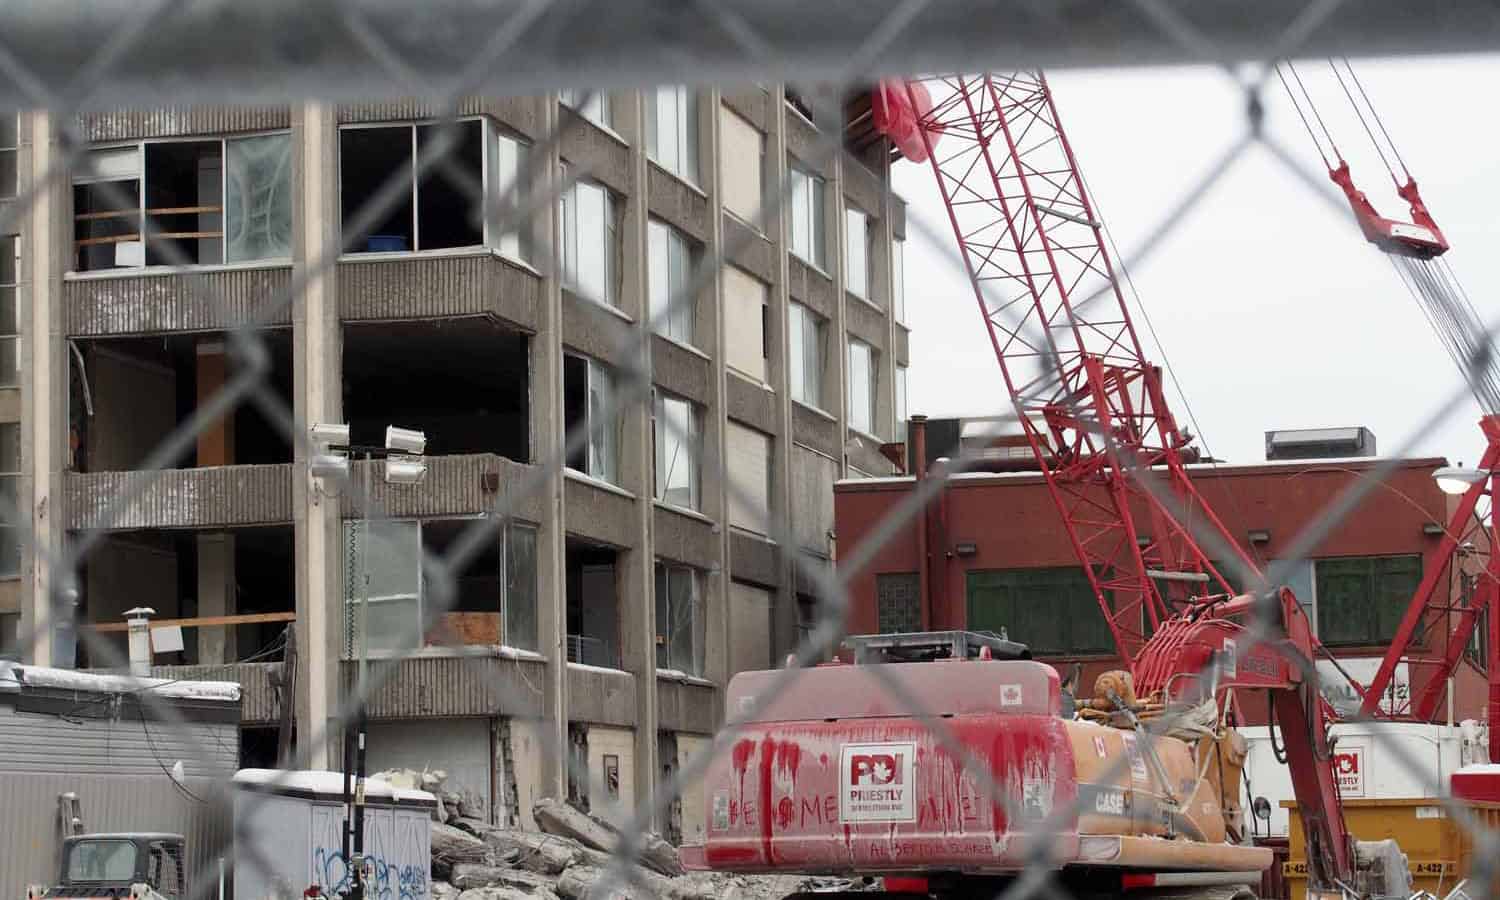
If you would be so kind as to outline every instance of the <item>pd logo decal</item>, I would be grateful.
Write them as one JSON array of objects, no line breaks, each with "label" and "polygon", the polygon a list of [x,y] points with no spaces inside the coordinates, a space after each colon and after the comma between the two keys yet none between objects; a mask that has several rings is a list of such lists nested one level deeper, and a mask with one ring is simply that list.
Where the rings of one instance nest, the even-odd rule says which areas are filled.
[{"label": "pd logo decal", "polygon": [[844,823],[867,822],[916,822],[916,810],[914,768],[916,746],[912,743],[883,743],[879,744],[846,744],[841,748],[840,767],[841,788],[840,793],[839,820]]}]

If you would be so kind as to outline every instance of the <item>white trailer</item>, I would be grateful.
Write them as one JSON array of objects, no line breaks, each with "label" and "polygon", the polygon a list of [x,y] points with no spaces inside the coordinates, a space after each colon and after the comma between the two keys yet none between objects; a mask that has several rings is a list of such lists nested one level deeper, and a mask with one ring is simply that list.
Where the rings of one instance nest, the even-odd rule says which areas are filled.
[{"label": "white trailer", "polygon": [[[318,885],[324,896],[333,896],[348,886],[352,875],[343,854],[344,776],[340,772],[244,769],[234,776],[234,818],[236,824],[234,886],[235,900],[299,900],[307,888]],[[430,900],[431,822],[438,801],[426,791],[397,789],[379,780],[367,779],[365,788],[364,851],[375,873],[366,895],[404,900]]]}]

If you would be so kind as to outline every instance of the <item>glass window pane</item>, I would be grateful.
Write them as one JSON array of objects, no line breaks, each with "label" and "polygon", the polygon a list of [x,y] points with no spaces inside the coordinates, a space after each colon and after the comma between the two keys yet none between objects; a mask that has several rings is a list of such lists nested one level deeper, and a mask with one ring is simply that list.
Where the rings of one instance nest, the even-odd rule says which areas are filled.
[{"label": "glass window pane", "polygon": [[872,368],[870,347],[862,342],[851,340],[849,344],[849,372],[848,423],[850,427],[870,434],[872,427]]},{"label": "glass window pane", "polygon": [[[387,653],[407,651],[422,645],[422,618],[420,600],[415,596],[372,599],[367,608],[366,639],[370,652]],[[357,655],[360,643],[359,609],[355,608],[353,617],[355,631],[352,641],[353,650]]]},{"label": "glass window pane", "polygon": [[588,472],[591,476],[613,483],[618,482],[618,414],[614,407],[614,392],[613,373],[594,361],[590,361],[588,372],[588,413],[590,429]]},{"label": "glass window pane", "polygon": [[807,314],[804,308],[800,304],[792,303],[789,309],[789,378],[791,385],[793,399],[803,403],[809,403],[806,383],[807,373],[805,354],[805,321]]},{"label": "glass window pane", "polygon": [[693,408],[688,401],[659,394],[657,402],[655,430],[657,465],[656,475],[657,499],[670,504],[696,509],[698,502],[697,463],[695,447],[695,425]]},{"label": "glass window pane", "polygon": [[676,124],[679,118],[678,103],[678,93],[675,86],[662,86],[656,91],[655,146],[653,150],[655,160],[670,172],[679,173],[681,169],[681,163],[676,135]]},{"label": "glass window pane", "polygon": [[607,259],[608,245],[607,210],[607,193],[600,185],[580,183],[577,187],[576,285],[580,293],[593,301],[609,303],[613,300],[608,283]]},{"label": "glass window pane", "polygon": [[661,222],[652,219],[648,224],[648,280],[649,312],[656,325],[658,332],[670,336],[670,320],[663,315],[671,297],[671,256],[670,227]]},{"label": "glass window pane", "polygon": [[13,387],[19,384],[20,360],[20,348],[19,337],[0,337],[0,387]]},{"label": "glass window pane", "polygon": [[862,298],[869,299],[868,280],[868,227],[866,215],[861,210],[846,208],[846,286],[848,291]]},{"label": "glass window pane", "polygon": [[827,246],[823,197],[823,179],[811,174],[808,179],[809,189],[808,194],[810,206],[810,233],[809,238],[811,243],[809,260],[821,268],[827,268],[825,255]]},{"label": "glass window pane", "polygon": [[654,578],[655,618],[656,641],[655,645],[656,667],[663,669],[671,668],[671,648],[672,620],[668,586],[668,567],[659,561],[655,566]]},{"label": "glass window pane", "polygon": [[670,280],[671,296],[683,298],[673,309],[671,336],[682,343],[692,345],[695,335],[695,307],[694,298],[682,296],[689,286],[691,275],[691,249],[685,237],[673,229],[670,233]]},{"label": "glass window pane", "polygon": [[20,423],[2,423],[0,427],[0,474],[20,473],[21,467]]},{"label": "glass window pane", "polygon": [[291,254],[292,228],[292,159],[290,134],[274,134],[226,141],[225,242],[226,261],[231,262],[289,258]]},{"label": "glass window pane", "polygon": [[508,530],[508,542],[506,558],[506,582],[504,642],[509,646],[530,650],[538,650],[537,570],[536,559],[537,531],[535,527],[514,522]]},{"label": "glass window pane", "polygon": [[701,669],[698,658],[697,621],[695,573],[686,567],[672,567],[669,571],[668,585],[672,618],[671,633],[671,667],[692,674],[697,674]]},{"label": "glass window pane", "polygon": [[19,258],[19,242],[17,236],[13,235],[0,236],[0,285],[13,285],[18,282]]},{"label": "glass window pane", "polygon": [[904,240],[895,239],[892,243],[893,310],[897,322],[905,322]]},{"label": "glass window pane", "polygon": [[790,202],[789,238],[791,251],[805,260],[808,259],[810,243],[809,236],[809,189],[807,176],[799,170],[793,169],[789,172]]},{"label": "glass window pane", "polygon": [[907,366],[897,366],[895,370],[895,408],[898,427],[903,427],[908,420],[907,405]]},{"label": "glass window pane", "polygon": [[699,181],[699,168],[697,135],[698,115],[698,99],[696,93],[686,86],[678,87],[680,97],[678,105],[679,119],[677,126],[678,139],[681,147],[680,154],[682,162],[681,174],[690,181],[695,183]]},{"label": "glass window pane", "polygon": [[[369,581],[370,596],[377,597],[416,594],[420,591],[420,531],[417,521],[373,519],[366,523],[359,519],[345,522],[346,535],[350,529],[354,532],[347,544],[354,552],[354,571],[358,571],[360,544],[367,541],[368,550],[364,562]],[[351,584],[350,593],[355,598],[361,597],[361,586]],[[363,531],[367,523],[368,533]]]},{"label": "glass window pane", "polygon": [[[530,146],[520,141],[497,131],[491,126],[486,130],[493,136],[490,140],[492,149],[487,153],[490,163],[488,182],[488,189],[501,209],[520,209],[526,207],[529,197],[527,169]],[[522,261],[530,261],[532,253],[531,234],[528,224],[523,222],[502,234],[488,233],[488,241],[503,254]],[[505,221],[513,221],[513,217],[506,216]]]}]

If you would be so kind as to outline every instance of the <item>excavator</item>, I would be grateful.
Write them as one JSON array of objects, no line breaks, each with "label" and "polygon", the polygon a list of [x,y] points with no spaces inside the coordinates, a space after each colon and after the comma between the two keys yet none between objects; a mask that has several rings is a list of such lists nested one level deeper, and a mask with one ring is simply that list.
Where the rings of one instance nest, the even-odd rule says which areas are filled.
[{"label": "excavator", "polygon": [[[703,784],[706,830],[702,845],[684,849],[685,865],[727,872],[798,872],[878,879],[887,897],[966,898],[1050,883],[1068,896],[1251,900],[1273,853],[1250,842],[1240,797],[1246,742],[1233,728],[1236,693],[1268,694],[1307,840],[1309,899],[1407,897],[1411,891],[1406,859],[1393,841],[1357,842],[1344,822],[1328,728],[1332,714],[1318,688],[1316,631],[1290,589],[1271,584],[1195,489],[1184,468],[1192,440],[1168,408],[1160,369],[1145,356],[1106,246],[1107,237],[1078,169],[1044,74],[1024,72],[954,75],[878,85],[868,100],[874,128],[890,140],[893,157],[931,164],[1017,419],[1126,667],[1100,676],[1090,696],[1074,699],[1081,686],[1030,657],[1022,641],[980,634],[936,631],[850,637],[836,660],[805,669],[741,672],[727,688],[726,707],[735,718],[731,750],[711,763]],[[1384,239],[1409,242],[1429,237],[1396,229]]]}]

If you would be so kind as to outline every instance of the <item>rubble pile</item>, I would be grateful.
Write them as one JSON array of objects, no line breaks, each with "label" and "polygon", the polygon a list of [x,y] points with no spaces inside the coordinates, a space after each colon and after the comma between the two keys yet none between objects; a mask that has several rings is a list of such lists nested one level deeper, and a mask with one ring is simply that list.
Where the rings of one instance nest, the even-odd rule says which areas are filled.
[{"label": "rubble pile", "polygon": [[684,871],[675,848],[655,833],[641,838],[636,863],[616,871],[614,854],[622,838],[615,826],[554,799],[539,800],[532,812],[541,832],[493,825],[464,812],[475,812],[460,794],[445,790],[444,773],[398,770],[377,776],[395,786],[423,789],[439,797],[442,819],[433,824],[431,834],[431,900],[721,900],[777,900],[804,891],[860,891],[864,886],[840,879],[786,875],[746,876]]}]

